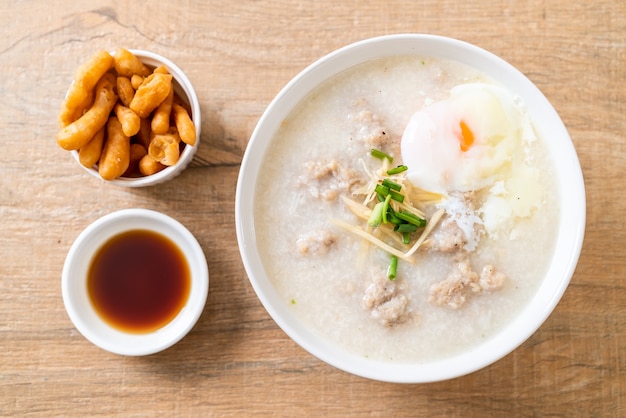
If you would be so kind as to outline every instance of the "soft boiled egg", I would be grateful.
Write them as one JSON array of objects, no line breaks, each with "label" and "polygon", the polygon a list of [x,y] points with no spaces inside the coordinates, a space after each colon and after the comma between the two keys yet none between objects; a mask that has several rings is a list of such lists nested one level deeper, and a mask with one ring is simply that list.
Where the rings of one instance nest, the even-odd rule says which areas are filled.
[{"label": "soft boiled egg", "polygon": [[[441,204],[449,215],[458,221],[466,220],[483,225],[487,233],[494,238],[500,235],[503,227],[515,219],[527,217],[541,204],[543,190],[538,170],[528,163],[526,151],[537,139],[528,115],[504,88],[485,83],[471,83],[454,87],[448,98],[431,104],[416,112],[411,118],[403,134],[401,148],[403,162],[408,167],[407,178],[414,186],[446,197]],[[473,211],[466,207],[459,208],[451,194],[485,190],[482,203],[476,210],[481,219],[476,218]]]},{"label": "soft boiled egg", "polygon": [[416,112],[411,118],[404,131],[401,143],[401,151],[404,164],[408,166],[407,178],[417,187],[432,192],[447,195],[452,191],[462,192],[481,189],[494,183],[499,172],[510,162],[513,149],[519,144],[523,126],[522,112],[515,103],[512,96],[505,90],[497,86],[484,83],[470,83],[456,86],[452,89],[448,98],[433,103]]}]

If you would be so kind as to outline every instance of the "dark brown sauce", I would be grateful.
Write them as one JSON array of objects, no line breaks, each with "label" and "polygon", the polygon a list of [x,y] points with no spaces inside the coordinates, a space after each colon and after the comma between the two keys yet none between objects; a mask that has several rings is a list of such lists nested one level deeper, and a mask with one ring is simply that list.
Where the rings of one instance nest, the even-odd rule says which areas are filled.
[{"label": "dark brown sauce", "polygon": [[117,329],[132,333],[147,333],[159,329],[175,318],[187,301],[190,291],[190,270],[185,256],[175,243],[161,234],[146,230],[132,230],[112,237],[97,251],[90,265],[87,282],[87,289],[92,305],[103,320]]}]

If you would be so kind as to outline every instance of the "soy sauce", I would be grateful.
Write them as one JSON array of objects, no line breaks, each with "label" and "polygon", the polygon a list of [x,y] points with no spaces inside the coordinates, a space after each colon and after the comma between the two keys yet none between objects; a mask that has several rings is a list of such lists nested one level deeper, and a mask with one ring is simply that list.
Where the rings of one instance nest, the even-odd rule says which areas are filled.
[{"label": "soy sauce", "polygon": [[138,334],[151,332],[164,326],[175,318],[187,301],[190,291],[190,270],[186,259],[180,248],[168,238],[158,233],[147,230],[132,230],[112,237],[98,250],[93,258],[88,272],[87,289],[91,303],[95,310],[105,322],[121,331]]}]

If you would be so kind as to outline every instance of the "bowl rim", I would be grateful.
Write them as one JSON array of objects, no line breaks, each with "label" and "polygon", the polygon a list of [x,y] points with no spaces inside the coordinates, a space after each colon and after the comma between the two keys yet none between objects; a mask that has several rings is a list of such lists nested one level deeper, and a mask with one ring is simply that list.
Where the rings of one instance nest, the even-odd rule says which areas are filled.
[{"label": "bowl rim", "polygon": [[[137,177],[121,177],[111,180],[104,180],[99,174],[97,170],[92,167],[85,167],[80,163],[79,158],[78,151],[74,150],[70,153],[81,168],[82,168],[91,175],[107,183],[125,187],[143,187],[155,185],[174,178],[180,174],[188,165],[192,160],[198,148],[201,137],[201,114],[199,100],[196,92],[190,80],[180,67],[166,57],[150,51],[138,49],[127,49],[146,64],[155,66],[164,65],[173,77],[174,86],[176,91],[185,95],[180,97],[187,102],[191,109],[191,116],[196,132],[196,143],[192,146],[186,144],[177,163],[149,176]],[[110,55],[115,55],[114,50]]]},{"label": "bowl rim", "polygon": [[[456,39],[438,35],[409,33],[380,36],[355,42],[338,49],[313,62],[288,82],[272,100],[254,129],[243,157],[237,183],[235,211],[237,239],[242,260],[250,282],[263,306],[281,329],[293,340],[309,353],[328,364],[351,374],[375,380],[399,383],[427,383],[459,377],[479,370],[501,359],[518,347],[538,329],[553,311],[566,289],[575,270],[582,246],[586,217],[586,203],[584,183],[579,160],[568,132],[556,111],[540,90],[522,73],[503,59],[475,45]],[[548,147],[559,168],[558,174],[561,208],[568,207],[561,214],[554,258],[536,294],[508,325],[489,340],[457,355],[428,363],[392,363],[365,359],[347,352],[315,335],[288,315],[285,305],[273,288],[257,251],[254,224],[254,196],[256,180],[269,144],[280,124],[294,106],[307,96],[315,86],[342,71],[355,65],[374,59],[399,54],[411,54],[436,57],[463,62],[495,79],[522,98],[540,136],[549,138]]]},{"label": "bowl rim", "polygon": [[[209,288],[209,270],[204,253],[200,245],[193,235],[182,223],[163,213],[147,209],[133,208],[115,211],[101,217],[82,230],[73,243],[68,252],[63,266],[61,285],[62,297],[67,314],[75,327],[88,341],[105,350],[119,355],[138,356],[153,354],[165,350],[179,341],[193,328],[203,311],[207,300]],[[186,258],[190,271],[191,288],[187,301],[175,318],[158,330],[147,333],[129,333],[118,330],[104,321],[96,312],[91,304],[86,290],[87,270],[95,254],[101,246],[111,238],[119,234],[131,230],[150,230],[166,237],[178,247]]]}]

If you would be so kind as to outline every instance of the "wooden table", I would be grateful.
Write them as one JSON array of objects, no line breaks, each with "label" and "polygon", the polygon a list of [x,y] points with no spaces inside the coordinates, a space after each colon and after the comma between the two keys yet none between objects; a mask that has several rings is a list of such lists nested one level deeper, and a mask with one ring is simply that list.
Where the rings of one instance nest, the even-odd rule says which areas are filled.
[{"label": "wooden table", "polygon": [[[0,178],[0,416],[85,416],[96,415],[149,416],[241,416],[262,415],[291,416],[626,416],[626,145],[626,3],[622,1],[479,1],[425,0],[363,1],[319,0],[314,2],[281,0],[116,2],[108,0],[86,1],[4,1],[0,11],[1,120]],[[564,120],[579,154],[587,189],[587,231],[579,266],[560,304],[541,328],[516,351],[483,370],[450,381],[421,385],[388,384],[360,378],[336,369],[311,356],[285,335],[264,310],[249,283],[238,252],[234,219],[234,200],[238,168],[253,128],[269,102],[292,77],[317,58],[351,42],[378,35],[406,32],[431,33],[462,39],[494,52],[521,70],[544,92]],[[211,274],[210,293],[204,313],[191,333],[174,347],[156,355],[139,358],[115,356],[94,346],[76,331],[65,312],[60,291],[61,270],[68,249],[81,230],[104,214],[131,206],[161,211],[185,223],[204,248]],[[119,188],[89,177],[55,141],[58,109],[77,65],[97,50],[121,47],[151,50],[173,59],[188,74],[200,97],[203,116],[201,144],[193,166],[176,179],[160,186],[142,189]]]}]

